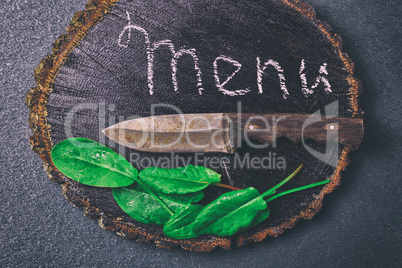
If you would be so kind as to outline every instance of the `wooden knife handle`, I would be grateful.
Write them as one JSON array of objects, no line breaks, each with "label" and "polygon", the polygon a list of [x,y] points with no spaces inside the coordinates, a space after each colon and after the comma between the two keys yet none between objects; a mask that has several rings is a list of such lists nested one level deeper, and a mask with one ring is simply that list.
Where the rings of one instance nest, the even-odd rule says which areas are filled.
[{"label": "wooden knife handle", "polygon": [[265,144],[270,144],[280,137],[285,137],[296,143],[309,139],[313,140],[320,143],[325,143],[329,141],[334,141],[356,150],[360,144],[363,137],[363,119],[359,118],[331,117],[326,119],[325,115],[313,114],[225,114],[229,119],[232,124],[232,134],[233,144],[238,145],[240,140],[255,141]]}]

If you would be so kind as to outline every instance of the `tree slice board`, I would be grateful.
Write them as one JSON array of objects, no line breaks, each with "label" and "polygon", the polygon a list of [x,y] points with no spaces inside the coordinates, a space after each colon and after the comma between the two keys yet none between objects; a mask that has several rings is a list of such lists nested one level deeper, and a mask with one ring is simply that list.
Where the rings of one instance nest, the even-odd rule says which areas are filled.
[{"label": "tree slice board", "polygon": [[[154,242],[158,247],[171,248],[179,246],[191,251],[210,251],[218,247],[226,249],[264,240],[268,236],[277,236],[301,219],[311,219],[321,208],[324,196],[340,184],[340,175],[347,165],[350,148],[337,146],[338,162],[334,165],[324,162],[307,151],[305,145],[293,143],[285,139],[278,139],[276,146],[260,149],[255,149],[245,145],[234,155],[212,153],[200,156],[193,154],[154,154],[119,148],[100,133],[103,128],[131,118],[149,116],[153,108],[156,114],[177,113],[170,106],[178,107],[183,113],[203,113],[236,112],[240,109],[244,113],[313,113],[336,102],[338,115],[345,117],[363,117],[358,101],[361,90],[359,81],[353,76],[353,63],[342,50],[341,39],[332,33],[329,26],[316,18],[314,10],[304,2],[295,0],[219,0],[215,1],[177,0],[170,1],[152,0],[90,0],[85,11],[75,13],[66,33],[58,38],[51,54],[41,61],[35,72],[37,86],[28,92],[26,102],[30,110],[29,124],[33,131],[30,141],[32,148],[44,162],[45,169],[50,178],[62,186],[65,197],[74,205],[84,209],[87,216],[98,220],[100,225],[104,228],[140,242]],[[71,136],[89,138],[105,144],[124,156],[140,170],[148,166],[161,166],[160,159],[170,159],[171,167],[192,164],[207,166],[222,174],[227,172],[210,159],[224,159],[233,185],[239,187],[253,186],[261,192],[273,186],[303,163],[304,169],[282,189],[285,190],[331,178],[330,184],[279,198],[269,204],[271,215],[266,221],[248,230],[230,237],[202,236],[193,239],[177,240],[166,237],[159,226],[143,224],[131,218],[121,210],[114,200],[111,189],[85,186],[62,175],[52,163],[50,152],[55,144]],[[225,191],[214,188],[207,190],[205,202],[209,202]],[[325,152],[326,146],[306,141],[307,146],[317,152]],[[248,169],[247,165],[253,159],[265,159],[263,164]]]}]

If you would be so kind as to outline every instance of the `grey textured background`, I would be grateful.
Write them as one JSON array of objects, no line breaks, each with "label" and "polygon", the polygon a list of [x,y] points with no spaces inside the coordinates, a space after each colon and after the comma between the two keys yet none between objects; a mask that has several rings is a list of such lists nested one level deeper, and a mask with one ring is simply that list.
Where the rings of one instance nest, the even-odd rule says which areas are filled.
[{"label": "grey textured background", "polygon": [[342,185],[324,200],[324,207],[313,220],[300,222],[297,226],[277,238],[270,238],[261,243],[229,251],[217,250],[211,253],[193,253],[178,249],[172,250],[159,249],[155,245],[139,244],[101,229],[96,222],[83,216],[83,212],[67,203],[61,193],[60,186],[48,180],[43,169],[41,160],[30,150],[28,142],[29,130],[27,121],[28,111],[24,103],[25,94],[34,85],[33,72],[40,60],[51,51],[51,46],[57,37],[64,32],[75,11],[82,10],[86,0],[52,1],[2,0],[0,4],[0,116],[1,120],[0,149],[1,184],[0,189],[0,267],[66,266],[71,267],[120,267],[133,266],[150,267],[183,266],[204,267],[258,266],[297,267],[323,266],[336,267],[396,267],[402,265],[401,202],[401,132],[402,97],[401,78],[401,23],[402,5],[400,0],[308,0],[316,10],[319,18],[329,23],[344,40],[344,49],[354,61],[356,66],[356,76],[362,80],[365,91],[362,104],[365,111],[366,135],[360,150],[352,154],[352,163],[344,174]]}]

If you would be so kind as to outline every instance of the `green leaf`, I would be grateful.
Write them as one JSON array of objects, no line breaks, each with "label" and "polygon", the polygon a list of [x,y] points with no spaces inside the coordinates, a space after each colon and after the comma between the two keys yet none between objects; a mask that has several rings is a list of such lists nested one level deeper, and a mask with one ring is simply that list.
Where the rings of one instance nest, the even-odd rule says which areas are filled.
[{"label": "green leaf", "polygon": [[192,205],[180,210],[176,213],[170,219],[163,228],[163,232],[168,236],[175,239],[186,239],[196,237],[199,235],[193,232],[194,221],[200,212],[204,207],[200,205]]},{"label": "green leaf", "polygon": [[51,154],[53,162],[60,172],[74,180],[87,185],[101,187],[124,187],[133,184],[138,175],[138,171],[124,158],[109,148],[95,141],[83,138],[72,138],[60,142],[53,147]]},{"label": "green leaf", "polygon": [[168,169],[151,167],[143,170],[139,173],[140,179],[147,185],[154,189],[167,194],[181,194],[192,193],[200,191],[212,184],[219,184],[221,175],[205,167],[189,165],[190,166],[173,169]]},{"label": "green leaf", "polygon": [[[148,224],[156,224],[162,226],[170,219],[171,215],[151,194],[138,184],[136,184],[129,187],[117,188],[113,188],[113,194],[116,201],[123,211],[127,213],[131,217],[140,222]],[[157,196],[174,212],[178,211],[185,208],[191,204],[199,201],[203,198],[204,194],[200,192],[193,194],[179,195],[165,194],[157,192]]]},{"label": "green leaf", "polygon": [[242,231],[250,229],[255,226],[264,221],[268,218],[270,214],[270,210],[267,208],[266,210],[260,211],[250,224],[249,226],[238,231]]},{"label": "green leaf", "polygon": [[233,235],[238,231],[248,227],[254,220],[259,213],[260,212],[267,209],[267,204],[256,189],[249,187],[247,189],[225,193],[209,204],[199,213],[194,223],[193,231],[198,234],[210,234],[222,236]]}]

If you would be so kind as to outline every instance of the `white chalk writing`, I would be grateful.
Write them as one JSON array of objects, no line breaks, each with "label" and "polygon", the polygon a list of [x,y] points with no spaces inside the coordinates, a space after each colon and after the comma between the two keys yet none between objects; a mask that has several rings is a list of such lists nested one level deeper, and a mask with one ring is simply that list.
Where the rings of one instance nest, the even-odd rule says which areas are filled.
[{"label": "white chalk writing", "polygon": [[[150,95],[153,95],[154,91],[154,84],[153,80],[154,76],[154,58],[155,50],[158,49],[161,45],[167,46],[172,54],[171,66],[172,72],[172,82],[173,80],[174,91],[178,91],[177,72],[177,63],[178,59],[184,55],[188,54],[193,58],[194,64],[194,68],[197,72],[197,86],[200,96],[203,90],[202,85],[202,75],[200,67],[199,69],[198,59],[195,49],[181,49],[176,52],[174,45],[171,40],[168,39],[155,42],[151,45],[151,44],[148,32],[143,28],[139,26],[131,24],[131,19],[130,15],[126,10],[128,25],[124,27],[118,38],[118,45],[122,47],[127,48],[131,40],[131,30],[136,30],[144,34],[146,49],[147,52],[148,72],[147,78],[149,91]],[[122,40],[127,30],[128,32],[128,36],[126,42],[123,44]]]},{"label": "white chalk writing", "polygon": [[[179,86],[177,77],[179,60],[186,55],[190,56],[193,62],[196,73],[197,87],[199,95],[202,95],[204,91],[202,77],[202,72],[200,67],[196,49],[192,48],[182,48],[176,51],[175,46],[172,41],[168,39],[156,41],[151,44],[149,33],[143,27],[133,24],[130,15],[126,10],[127,20],[128,22],[121,32],[118,37],[118,45],[124,48],[128,48],[132,37],[132,31],[137,31],[143,34],[146,48],[147,64],[147,82],[150,96],[154,94],[154,71],[155,51],[161,47],[166,45],[172,56],[170,64],[172,84],[175,92],[179,91]],[[233,90],[228,89],[228,84],[242,68],[242,64],[238,61],[228,56],[222,55],[216,57],[213,63],[214,78],[217,89],[225,95],[234,96],[246,95],[250,92],[249,88]],[[279,79],[279,83],[284,99],[288,99],[289,93],[286,83],[285,72],[277,60],[269,59],[262,63],[260,57],[256,57],[257,75],[257,88],[259,94],[263,94],[264,90],[263,82],[264,74],[266,75],[266,69],[271,65],[276,72]],[[309,88],[305,71],[306,67],[305,60],[302,58],[299,71],[299,75],[302,87],[301,89],[305,97],[309,97],[321,83],[324,85],[324,90],[327,94],[332,93],[331,85],[328,79],[327,63],[323,63],[320,67],[319,74]],[[223,61],[237,68],[222,82],[219,74],[218,61]]]},{"label": "white chalk writing", "polygon": [[302,59],[299,73],[301,82],[302,84],[302,91],[305,97],[307,97],[312,94],[314,93],[314,89],[317,88],[321,81],[324,85],[324,89],[327,94],[332,93],[331,86],[326,76],[328,76],[328,73],[326,69],[327,65],[327,63],[323,63],[323,64],[320,68],[319,73],[320,75],[316,78],[315,83],[311,86],[310,90],[308,87],[306,75],[304,72],[305,68],[305,61],[306,60]]},{"label": "white chalk writing", "polygon": [[278,78],[279,76],[281,90],[283,91],[283,98],[286,99],[289,94],[289,93],[286,86],[286,80],[284,75],[284,71],[277,61],[270,59],[266,62],[265,62],[263,67],[261,67],[261,64],[260,57],[257,57],[257,82],[259,93],[259,94],[263,94],[262,77],[265,69],[270,65],[274,67],[278,73]]},{"label": "white chalk writing", "polygon": [[187,54],[191,56],[192,56],[194,63],[194,68],[197,72],[197,85],[199,92],[200,95],[202,95],[202,91],[204,90],[202,87],[202,80],[201,76],[202,76],[201,70],[198,65],[198,58],[196,54],[196,50],[194,49],[181,49],[175,53],[172,59],[171,63],[172,73],[172,78],[175,92],[176,91],[178,90],[177,74],[176,76],[177,70],[177,60],[183,55]]},{"label": "white chalk writing", "polygon": [[[242,66],[239,62],[229,57],[222,55],[218,57],[214,61],[213,65],[214,69],[214,76],[216,85],[219,91],[223,92],[223,94],[231,96],[242,95],[243,95],[247,94],[250,90],[248,88],[244,89],[236,90],[231,91],[224,88],[224,87],[235,75],[235,74],[239,72]],[[218,61],[221,60],[227,62],[238,68],[222,83],[220,81],[220,80],[218,72]]]}]

